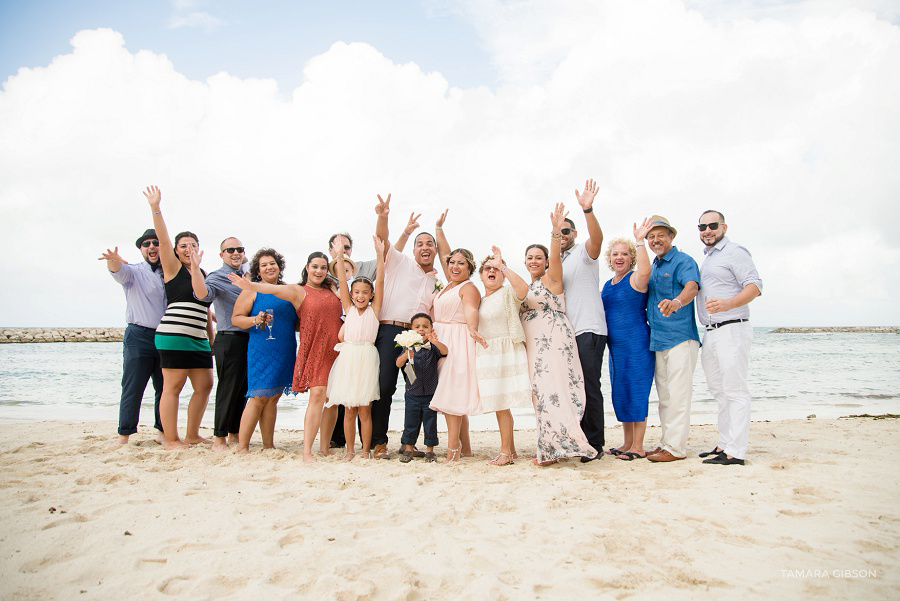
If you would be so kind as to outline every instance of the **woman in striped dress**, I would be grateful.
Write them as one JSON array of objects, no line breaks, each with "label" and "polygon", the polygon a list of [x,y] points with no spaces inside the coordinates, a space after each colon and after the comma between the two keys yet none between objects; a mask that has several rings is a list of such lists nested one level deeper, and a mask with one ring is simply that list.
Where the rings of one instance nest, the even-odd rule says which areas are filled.
[{"label": "woman in striped dress", "polygon": [[[160,210],[161,194],[157,186],[150,186],[144,193],[150,205],[153,220],[160,246],[160,258],[163,269],[167,306],[166,311],[156,331],[155,344],[160,356],[164,382],[159,411],[165,439],[164,449],[169,450],[185,449],[191,444],[211,442],[199,436],[199,426],[207,405],[213,384],[211,340],[212,330],[209,315],[209,303],[198,301],[194,296],[191,282],[190,265],[198,250],[198,237],[189,231],[177,235],[173,246]],[[193,391],[188,407],[188,419],[185,440],[179,438],[177,427],[179,396],[187,379],[190,379]]]}]

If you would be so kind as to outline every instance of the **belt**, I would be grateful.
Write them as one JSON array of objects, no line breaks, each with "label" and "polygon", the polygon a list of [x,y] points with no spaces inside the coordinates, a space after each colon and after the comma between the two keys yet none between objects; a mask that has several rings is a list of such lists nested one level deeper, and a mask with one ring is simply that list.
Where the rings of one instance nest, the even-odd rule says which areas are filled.
[{"label": "belt", "polygon": [[411,326],[411,323],[397,321],[387,320],[383,320],[378,323],[385,325],[392,325],[402,327],[408,330]]},{"label": "belt", "polygon": [[719,328],[723,326],[738,323],[748,322],[750,319],[735,319],[729,320],[723,322],[711,324],[705,327],[708,332],[709,331]]},{"label": "belt", "polygon": [[229,335],[241,337],[249,337],[249,333],[242,331],[220,331],[222,332],[217,331],[215,335]]}]

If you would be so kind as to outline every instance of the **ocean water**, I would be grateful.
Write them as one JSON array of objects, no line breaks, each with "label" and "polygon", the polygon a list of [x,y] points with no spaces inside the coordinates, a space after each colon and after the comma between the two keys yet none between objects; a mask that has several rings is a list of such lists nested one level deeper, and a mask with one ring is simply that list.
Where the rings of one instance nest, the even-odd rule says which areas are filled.
[{"label": "ocean water", "polygon": [[[813,414],[820,418],[831,418],[854,414],[900,413],[900,334],[833,333],[813,334],[773,334],[769,328],[755,328],[750,370],[750,388],[754,396],[752,411],[754,420],[776,420],[806,417]],[[122,343],[0,344],[0,420],[76,420],[117,422],[122,360]],[[707,389],[699,359],[693,382],[692,424],[715,423],[717,408]],[[284,396],[279,403],[278,428],[301,429],[308,395]],[[390,423],[391,430],[403,430],[403,387],[401,378],[394,398]],[[607,428],[617,424],[609,396],[608,365],[604,365],[603,383]],[[152,386],[148,385],[141,414],[141,425],[153,426]],[[523,409],[513,411],[517,429],[535,428],[533,410]],[[477,430],[496,429],[496,418],[491,414],[471,417],[471,428]],[[658,424],[655,390],[651,393],[649,425]],[[182,415],[178,424],[186,424],[185,410],[191,391],[188,383],[181,397]],[[214,396],[205,413],[203,425],[212,427]],[[439,429],[444,429],[443,419],[439,419]]]}]

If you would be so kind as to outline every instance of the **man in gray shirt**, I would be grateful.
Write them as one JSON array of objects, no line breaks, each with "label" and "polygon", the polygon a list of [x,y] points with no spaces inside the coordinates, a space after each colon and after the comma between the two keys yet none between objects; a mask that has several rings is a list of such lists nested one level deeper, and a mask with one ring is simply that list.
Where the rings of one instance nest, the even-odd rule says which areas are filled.
[{"label": "man in gray shirt", "polygon": [[237,238],[229,237],[221,242],[219,255],[223,261],[222,267],[210,273],[204,278],[198,261],[191,261],[191,273],[194,296],[201,301],[213,303],[216,320],[216,333],[213,344],[217,381],[214,422],[214,451],[226,451],[229,442],[237,443],[241,417],[246,404],[247,380],[247,353],[249,338],[248,331],[234,326],[231,321],[235,303],[241,290],[229,281],[228,276],[233,273],[241,276],[246,259],[244,246]]},{"label": "man in gray shirt", "polygon": [[699,222],[700,239],[705,246],[705,258],[700,268],[701,286],[696,305],[699,322],[705,329],[701,352],[701,361],[710,392],[718,402],[718,444],[712,451],[701,453],[700,457],[710,457],[702,463],[728,465],[743,465],[748,443],[751,412],[750,405],[751,397],[747,385],[749,353],[753,337],[752,327],[749,321],[749,303],[762,293],[762,282],[750,254],[744,247],[730,241],[726,236],[728,227],[722,212],[707,210],[701,216]]},{"label": "man in gray shirt", "polygon": [[159,243],[154,229],[148,229],[136,241],[136,247],[140,250],[144,261],[136,264],[128,264],[119,256],[117,247],[102,254],[100,260],[106,260],[108,269],[114,280],[123,286],[126,298],[126,327],[123,340],[123,370],[118,433],[118,444],[128,444],[130,435],[137,432],[141,403],[148,380],[152,380],[155,393],[155,414],[154,427],[159,433],[157,440],[161,442],[162,430],[159,414],[159,404],[163,388],[163,379],[159,355],[155,346],[155,331],[166,309],[166,301],[162,270],[159,257]]},{"label": "man in gray shirt", "polygon": [[561,246],[563,266],[563,285],[565,298],[566,314],[575,329],[577,347],[585,381],[586,402],[581,427],[591,446],[599,451],[594,458],[581,457],[583,463],[602,456],[602,450],[605,445],[603,400],[600,381],[603,357],[607,339],[607,328],[601,296],[598,258],[602,249],[603,234],[593,210],[593,204],[598,188],[594,180],[588,180],[581,195],[576,188],[575,194],[585,216],[589,238],[583,245],[576,245],[577,231],[573,220],[566,218],[568,226],[561,230]]}]

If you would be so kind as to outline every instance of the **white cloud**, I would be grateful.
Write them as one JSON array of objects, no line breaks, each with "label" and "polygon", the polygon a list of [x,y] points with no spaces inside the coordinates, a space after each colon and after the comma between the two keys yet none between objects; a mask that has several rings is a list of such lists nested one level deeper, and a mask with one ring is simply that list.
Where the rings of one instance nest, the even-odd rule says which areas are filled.
[{"label": "white cloud", "polygon": [[184,27],[199,28],[207,32],[211,32],[224,23],[218,18],[213,16],[206,12],[200,11],[196,11],[181,15],[174,15],[170,18],[169,25],[170,29],[176,29]]},{"label": "white cloud", "polygon": [[5,83],[0,98],[0,232],[19,258],[0,267],[4,280],[18,284],[0,291],[0,304],[9,325],[121,323],[122,295],[95,257],[116,243],[135,259],[134,239],[150,222],[141,188],[159,183],[171,230],[195,230],[207,252],[206,267],[216,268],[215,247],[224,236],[238,235],[249,249],[271,244],[288,256],[288,278],[298,278],[307,253],[323,248],[330,232],[348,228],[357,238],[356,256],[367,257],[375,193],[394,193],[393,232],[399,231],[411,209],[423,210],[426,225],[446,206],[452,207],[446,230],[452,244],[470,247],[479,259],[496,242],[514,259],[530,241],[547,241],[552,201],[574,202],[572,190],[590,176],[602,182],[597,212],[607,236],[629,234],[633,220],[656,212],[668,216],[681,232],[676,242],[700,260],[700,245],[692,228],[701,210],[714,207],[726,213],[733,238],[751,248],[765,280],[766,295],[752,306],[757,324],[898,323],[888,300],[900,292],[900,244],[890,233],[898,218],[900,114],[900,30],[873,13],[851,9],[758,19],[709,16],[675,1],[586,3],[558,2],[461,4],[459,9],[476,23],[505,80],[496,90],[452,88],[439,73],[424,73],[414,64],[396,65],[368,45],[338,43],[303,66],[304,84],[284,92],[271,80],[238,79],[223,72],[202,82],[184,78],[163,55],[125,50],[121,34],[107,30],[83,31],[72,40],[73,50],[42,69],[24,69]]}]

